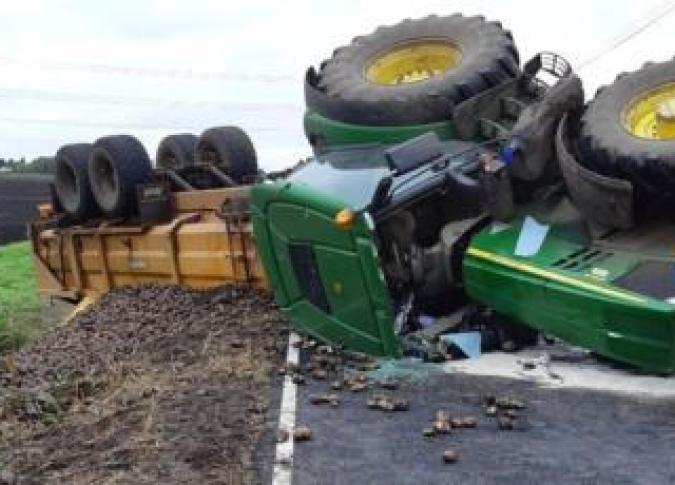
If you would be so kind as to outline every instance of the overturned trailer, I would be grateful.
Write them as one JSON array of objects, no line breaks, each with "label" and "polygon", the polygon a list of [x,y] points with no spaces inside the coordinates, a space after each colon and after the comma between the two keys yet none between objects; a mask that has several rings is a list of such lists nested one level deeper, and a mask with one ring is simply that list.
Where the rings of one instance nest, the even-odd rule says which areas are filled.
[{"label": "overturned trailer", "polygon": [[42,208],[40,219],[28,225],[29,235],[33,250],[38,287],[42,294],[74,299],[123,286],[149,284],[177,284],[197,288],[207,288],[225,284],[243,284],[266,289],[266,279],[256,253],[249,216],[250,183],[258,177],[256,155],[249,137],[236,126],[207,129],[200,138],[187,134],[169,135],[160,143],[154,169],[145,150],[138,140],[126,135],[101,138],[93,144],[66,145],[56,153],[57,170],[51,204]]},{"label": "overturned trailer", "polygon": [[114,288],[147,284],[174,284],[197,288],[207,288],[227,284],[244,284],[263,289],[267,286],[264,272],[257,255],[248,214],[249,187],[175,193],[170,196],[176,213],[167,221],[162,223],[148,223],[124,221],[98,221],[85,225],[58,227],[54,220],[44,219],[31,223],[29,229],[38,287],[41,294],[72,299],[94,294],[100,294]]}]

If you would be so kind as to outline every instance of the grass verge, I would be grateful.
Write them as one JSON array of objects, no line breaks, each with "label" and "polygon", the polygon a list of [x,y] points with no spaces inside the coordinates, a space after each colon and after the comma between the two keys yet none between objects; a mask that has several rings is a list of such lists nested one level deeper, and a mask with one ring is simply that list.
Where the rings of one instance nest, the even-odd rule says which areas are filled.
[{"label": "grass verge", "polygon": [[0,246],[0,351],[16,348],[24,343],[39,330],[41,324],[40,313],[40,304],[36,289],[36,285],[31,258],[29,242],[21,242]]}]

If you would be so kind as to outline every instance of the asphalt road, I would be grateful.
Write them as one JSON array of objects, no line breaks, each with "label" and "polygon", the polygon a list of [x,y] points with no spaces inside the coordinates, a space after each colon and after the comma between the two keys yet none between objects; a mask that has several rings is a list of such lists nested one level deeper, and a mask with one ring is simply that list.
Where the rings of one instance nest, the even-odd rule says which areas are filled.
[{"label": "asphalt road", "polygon": [[[510,379],[438,373],[414,381],[406,380],[394,394],[408,398],[411,404],[409,411],[390,413],[368,409],[365,404],[367,393],[341,392],[342,401],[338,408],[308,404],[308,395],[326,390],[327,383],[313,381],[299,388],[297,422],[312,427],[313,440],[296,444],[293,471],[293,485],[342,484],[440,484],[449,483],[480,484],[634,484],[662,484],[675,482],[675,461],[671,458],[675,445],[675,398],[636,397],[588,390],[543,388],[532,383]],[[483,397],[490,394],[514,396],[526,402],[527,406],[514,431],[499,431],[494,418],[485,417],[481,404]],[[448,410],[452,415],[471,415],[480,419],[477,429],[460,430],[432,439],[423,437],[422,430],[431,423],[435,412],[440,409]],[[457,464],[448,465],[442,462],[442,452],[449,447],[461,455]],[[268,473],[260,476],[262,483],[270,483]]]}]

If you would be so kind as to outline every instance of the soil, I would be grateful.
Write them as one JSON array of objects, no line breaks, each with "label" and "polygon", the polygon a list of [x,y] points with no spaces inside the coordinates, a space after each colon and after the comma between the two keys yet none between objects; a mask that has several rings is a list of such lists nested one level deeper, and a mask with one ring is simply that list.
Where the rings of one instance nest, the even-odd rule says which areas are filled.
[{"label": "soil", "polygon": [[0,245],[11,242],[26,239],[26,223],[30,220],[37,217],[36,205],[49,201],[49,193],[48,178],[36,175],[11,175],[0,175]]},{"label": "soil", "polygon": [[6,357],[2,374],[2,416],[0,420],[0,462],[6,467],[0,473],[0,481],[27,483],[250,483],[253,476],[253,455],[265,423],[272,371],[282,364],[287,331],[280,314],[268,297],[252,290],[226,287],[208,291],[193,291],[170,287],[146,287],[117,290],[107,295],[71,323],[48,334],[29,348]]}]

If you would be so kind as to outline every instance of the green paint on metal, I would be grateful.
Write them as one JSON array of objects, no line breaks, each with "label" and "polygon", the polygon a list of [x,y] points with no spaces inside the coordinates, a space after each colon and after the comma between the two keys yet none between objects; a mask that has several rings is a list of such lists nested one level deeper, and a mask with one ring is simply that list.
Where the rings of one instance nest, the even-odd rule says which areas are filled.
[{"label": "green paint on metal", "polygon": [[[470,297],[511,318],[611,358],[638,366],[646,370],[667,373],[675,372],[675,305],[615,286],[611,283],[635,267],[646,256],[633,253],[594,247],[591,241],[575,240],[560,226],[552,229],[538,253],[530,258],[513,255],[522,222],[516,221],[511,228],[495,232],[489,226],[474,237],[464,259],[463,270],[466,291]],[[582,259],[593,254],[592,258]]]},{"label": "green paint on metal", "polygon": [[376,126],[352,124],[332,120],[310,111],[304,115],[304,128],[308,139],[319,139],[319,145],[323,148],[334,146],[370,143],[399,143],[431,131],[435,132],[441,140],[449,140],[457,138],[453,124],[450,120],[441,122],[417,125],[395,126]]},{"label": "green paint on metal", "polygon": [[[396,357],[401,355],[400,345],[393,329],[393,310],[374,250],[371,230],[362,216],[358,218],[350,230],[339,230],[333,222],[333,216],[348,205],[340,200],[317,191],[303,184],[284,181],[257,185],[252,189],[251,196],[254,231],[258,248],[277,302],[297,330],[335,345],[374,355]],[[294,244],[311,248],[319,281],[329,309],[323,309],[306,294],[297,278],[297,263],[292,260],[290,249]]]}]

